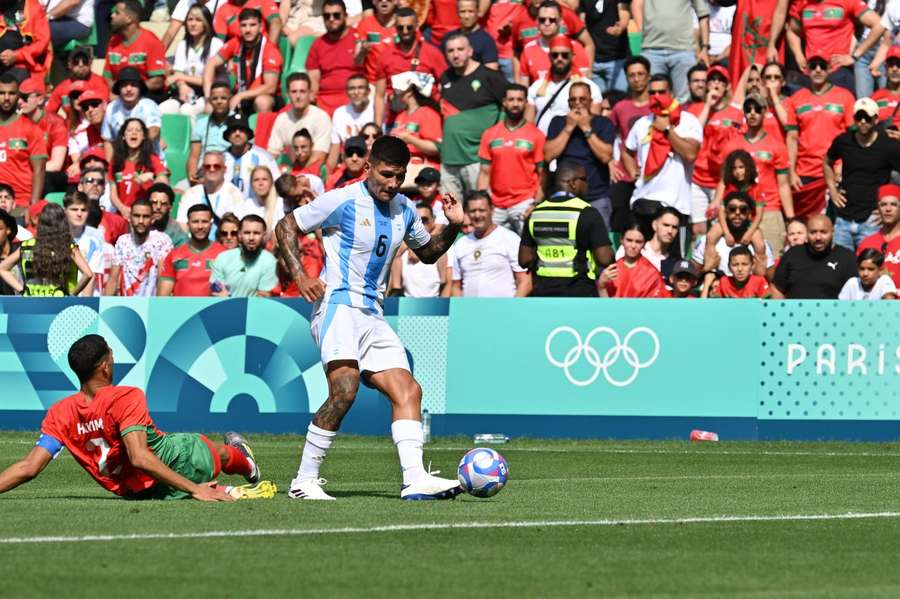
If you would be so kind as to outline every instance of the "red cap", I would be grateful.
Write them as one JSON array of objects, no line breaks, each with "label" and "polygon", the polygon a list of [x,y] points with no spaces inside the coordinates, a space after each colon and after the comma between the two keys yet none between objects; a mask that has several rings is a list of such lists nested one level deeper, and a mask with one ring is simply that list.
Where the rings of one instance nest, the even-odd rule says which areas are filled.
[{"label": "red cap", "polygon": [[76,101],[81,102],[93,100],[100,100],[107,103],[109,99],[109,94],[104,90],[93,87],[89,87],[86,89],[81,94]]},{"label": "red cap", "polygon": [[724,78],[729,84],[731,81],[729,73],[727,69],[720,65],[716,64],[711,67],[707,70],[707,80],[712,74],[717,74]]},{"label": "red cap", "polygon": [[37,220],[44,209],[49,203],[46,199],[41,199],[33,204],[28,208],[28,212],[29,218],[33,221]]},{"label": "red cap", "polygon": [[806,57],[807,62],[817,59],[824,61],[827,63],[830,62],[829,59],[824,56],[821,51],[817,51],[810,54]]},{"label": "red cap", "polygon": [[23,94],[39,93],[43,95],[46,91],[46,87],[41,76],[37,75],[28,78],[21,83],[19,87],[19,92]]},{"label": "red cap", "polygon": [[81,157],[79,161],[79,165],[83,165],[87,160],[91,158],[98,159],[102,161],[107,164],[108,163],[104,150],[99,146],[93,146],[86,151]]},{"label": "red cap", "polygon": [[558,35],[551,39],[549,44],[549,48],[560,47],[564,47],[570,50],[573,50],[573,45],[571,40],[568,36],[564,35]]},{"label": "red cap", "polygon": [[886,184],[879,187],[878,192],[878,200],[888,197],[900,198],[900,185],[892,184]]},{"label": "red cap", "polygon": [[892,46],[888,52],[886,59],[896,58],[900,58],[900,46]]},{"label": "red cap", "polygon": [[81,93],[88,89],[88,81],[84,80],[77,80],[72,82],[69,88],[67,95],[71,95],[74,93]]}]

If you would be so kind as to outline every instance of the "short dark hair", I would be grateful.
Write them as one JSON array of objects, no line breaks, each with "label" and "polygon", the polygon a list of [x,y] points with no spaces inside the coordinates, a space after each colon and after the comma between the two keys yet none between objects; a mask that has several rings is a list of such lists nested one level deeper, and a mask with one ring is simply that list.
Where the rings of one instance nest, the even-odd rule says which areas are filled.
[{"label": "short dark hair", "polygon": [[709,69],[704,63],[697,63],[688,70],[687,75],[687,80],[690,81],[692,75],[697,72],[705,72]]},{"label": "short dark hair", "polygon": [[0,75],[0,84],[8,85],[11,84],[16,84],[18,88],[20,84],[14,75],[8,71]]},{"label": "short dark hair", "polygon": [[380,162],[394,166],[406,166],[409,162],[411,155],[406,143],[398,138],[390,135],[377,138],[372,145],[369,155],[369,161],[372,163]]},{"label": "short dark hair", "polygon": [[648,74],[651,72],[651,65],[648,59],[643,56],[628,56],[624,62],[623,69],[626,73],[630,66],[637,64],[643,65]]},{"label": "short dark hair", "polygon": [[97,367],[109,353],[110,349],[104,338],[95,334],[88,334],[75,341],[68,351],[68,364],[76,375],[80,383],[84,383],[90,379]]},{"label": "short dark hair", "polygon": [[289,173],[284,173],[275,180],[274,184],[277,194],[283,198],[285,198],[291,194],[297,184],[297,177]]},{"label": "short dark hair", "polygon": [[405,18],[412,17],[417,19],[417,15],[413,9],[408,7],[398,7],[395,12],[395,18]]},{"label": "short dark hair", "polygon": [[152,205],[149,200],[145,199],[136,199],[131,207],[132,211],[136,207],[141,206],[146,207],[152,211]]},{"label": "short dark hair", "polygon": [[504,95],[509,92],[512,91],[524,93],[527,97],[528,92],[528,88],[522,84],[516,83],[511,83],[506,87]]},{"label": "short dark hair", "polygon": [[545,0],[539,5],[538,10],[545,8],[551,8],[557,10],[562,15],[562,10],[560,4],[555,0]]},{"label": "short dark hair", "polygon": [[193,204],[187,211],[187,216],[190,217],[193,213],[200,212],[207,212],[211,214],[213,213],[212,208],[207,204]]},{"label": "short dark hair", "polygon": [[124,5],[125,10],[133,16],[136,20],[140,21],[143,13],[143,8],[141,4],[138,0],[119,0],[116,4],[120,3]]},{"label": "short dark hair", "polygon": [[731,201],[736,200],[745,203],[747,206],[752,208],[754,206],[754,202],[750,196],[746,192],[740,191],[733,191],[726,195],[723,201],[723,206],[727,206]]},{"label": "short dark hair", "polygon": [[240,220],[239,229],[242,229],[245,223],[258,223],[262,225],[264,232],[266,229],[266,223],[264,219],[260,216],[256,214],[247,214]]},{"label": "short dark hair", "polygon": [[353,74],[348,77],[347,82],[354,80],[360,79],[365,80],[367,83],[368,81],[367,77],[364,74],[358,73],[354,74]]},{"label": "short dark hair", "polygon": [[651,84],[654,82],[658,82],[662,81],[666,83],[670,92],[673,88],[671,79],[668,74],[662,73],[656,73],[650,76],[649,83]]},{"label": "short dark hair", "polygon": [[585,167],[580,163],[570,160],[561,160],[557,165],[555,175],[555,179],[557,186],[561,185],[563,180],[569,179],[578,172],[586,173]]},{"label": "short dark hair", "polygon": [[175,192],[167,183],[157,182],[151,186],[148,190],[147,195],[147,199],[155,193],[163,193],[167,196],[169,204],[174,204],[175,198]]},{"label": "short dark hair", "polygon": [[419,209],[424,209],[429,211],[432,215],[433,217],[434,213],[433,207],[429,204],[430,203],[423,201],[421,201],[416,204],[416,208]]},{"label": "short dark hair", "polygon": [[305,81],[310,88],[312,83],[308,74],[304,72],[296,72],[289,75],[286,80],[286,87],[290,87],[291,84],[297,81]]},{"label": "short dark hair", "polygon": [[493,207],[493,202],[488,191],[484,190],[474,190],[465,195],[464,202],[464,210],[468,210],[469,204],[474,201],[486,201],[490,207]]},{"label": "short dark hair", "polygon": [[347,9],[344,0],[323,0],[322,5],[323,9],[326,6],[339,6],[346,15]]},{"label": "short dark hair", "polygon": [[729,263],[737,256],[745,256],[749,258],[752,263],[753,259],[753,254],[749,247],[742,245],[738,245],[732,249],[729,253],[728,259]]},{"label": "short dark hair", "polygon": [[443,46],[445,50],[450,41],[458,39],[464,39],[471,46],[468,36],[460,30],[457,30],[450,33],[443,38]]},{"label": "short dark hair", "polygon": [[63,200],[63,205],[65,209],[73,205],[78,204],[88,206],[90,205],[90,200],[85,193],[78,191],[73,191],[65,193]]},{"label": "short dark hair", "polygon": [[222,88],[226,89],[231,94],[231,88],[229,83],[223,80],[218,80],[213,82],[210,88],[210,93],[216,89]]},{"label": "short dark hair", "polygon": [[876,266],[880,268],[884,265],[885,255],[881,252],[874,248],[868,248],[861,251],[857,258],[857,265],[861,265],[865,261],[870,260],[875,263]]},{"label": "short dark hair", "polygon": [[259,9],[253,8],[245,8],[240,11],[238,18],[239,22],[251,19],[255,19],[261,22],[263,21],[262,13]]},{"label": "short dark hair", "polygon": [[4,191],[8,193],[14,198],[15,198],[15,192],[12,186],[6,183],[0,182],[0,192]]},{"label": "short dark hair", "polygon": [[312,137],[308,129],[304,128],[301,128],[292,135],[292,141],[299,137],[303,137],[312,141]]},{"label": "short dark hair", "polygon": [[676,217],[680,222],[682,217],[680,212],[674,208],[670,206],[661,206],[654,215],[654,220],[656,220],[667,214]]}]

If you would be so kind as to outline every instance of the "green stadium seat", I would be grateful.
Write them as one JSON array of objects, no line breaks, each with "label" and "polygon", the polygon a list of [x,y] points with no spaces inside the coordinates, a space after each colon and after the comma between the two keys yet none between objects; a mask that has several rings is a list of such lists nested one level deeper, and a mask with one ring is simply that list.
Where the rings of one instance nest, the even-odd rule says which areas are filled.
[{"label": "green stadium seat", "polygon": [[290,63],[290,67],[285,75],[285,79],[290,74],[297,72],[306,72],[306,59],[311,47],[317,36],[310,35],[299,38],[293,52],[292,59]]},{"label": "green stadium seat", "polygon": [[248,119],[248,123],[251,129],[256,130],[257,123],[258,119],[258,114],[254,112]]},{"label": "green stadium seat", "polygon": [[87,36],[83,38],[71,40],[63,47],[63,52],[68,53],[80,46],[95,46],[97,42],[97,33],[96,22]]},{"label": "green stadium seat", "polygon": [[162,119],[161,136],[167,147],[167,151],[172,150],[186,154],[188,153],[190,145],[191,127],[191,120],[189,116],[178,114],[163,114]]},{"label": "green stadium seat", "polygon": [[172,187],[180,181],[187,178],[187,168],[188,152],[182,152],[170,148],[165,151],[166,164],[170,172],[169,180]]},{"label": "green stadium seat", "polygon": [[60,205],[61,207],[63,204],[63,200],[66,192],[52,192],[54,193],[49,193],[45,195],[44,199],[51,203]]}]

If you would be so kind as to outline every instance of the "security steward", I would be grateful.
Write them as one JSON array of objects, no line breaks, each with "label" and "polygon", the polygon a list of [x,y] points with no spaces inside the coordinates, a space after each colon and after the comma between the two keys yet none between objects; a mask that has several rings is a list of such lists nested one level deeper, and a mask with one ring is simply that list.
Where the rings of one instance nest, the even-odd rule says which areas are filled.
[{"label": "security steward", "polygon": [[598,266],[602,268],[612,263],[614,258],[607,229],[599,212],[583,199],[587,190],[587,177],[584,166],[565,160],[558,165],[555,175],[555,193],[535,207],[524,223],[518,257],[519,265],[533,272],[533,290],[530,296],[559,297],[597,297],[596,279]]}]

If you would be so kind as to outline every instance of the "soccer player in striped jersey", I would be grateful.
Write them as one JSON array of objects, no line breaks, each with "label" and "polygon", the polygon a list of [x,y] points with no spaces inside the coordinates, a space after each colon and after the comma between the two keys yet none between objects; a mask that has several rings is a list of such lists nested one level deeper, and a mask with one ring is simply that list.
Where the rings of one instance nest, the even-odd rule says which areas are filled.
[{"label": "soccer player in striped jersey", "polygon": [[[418,216],[414,203],[399,192],[411,156],[405,142],[389,135],[374,141],[366,167],[367,179],[327,193],[286,215],[275,229],[279,244],[284,250],[285,264],[297,284],[301,296],[314,304],[310,330],[319,347],[329,386],[329,395],[309,425],[298,474],[291,484],[289,496],[296,499],[332,500],[322,487],[325,481],[319,475],[320,467],[342,421],[355,399],[361,378],[390,398],[393,412],[392,437],[396,445],[403,474],[402,500],[450,499],[461,491],[457,481],[437,477],[423,467],[423,430],[420,420],[421,388],[411,374],[404,347],[383,316],[381,306],[391,263],[402,241],[425,263],[432,264],[449,249],[459,233],[464,217],[461,205],[449,193],[443,202],[449,225],[432,237]],[[327,257],[321,278],[307,276],[301,264],[298,237],[321,228]]]}]

